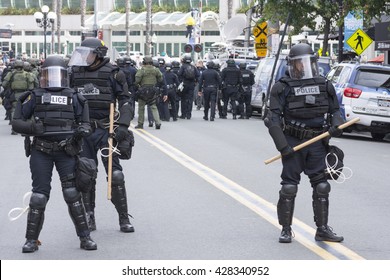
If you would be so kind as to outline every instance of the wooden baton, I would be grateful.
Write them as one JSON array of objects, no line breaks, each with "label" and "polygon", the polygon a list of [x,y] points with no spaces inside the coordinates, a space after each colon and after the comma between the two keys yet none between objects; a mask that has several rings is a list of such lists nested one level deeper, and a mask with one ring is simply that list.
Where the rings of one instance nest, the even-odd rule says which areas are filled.
[{"label": "wooden baton", "polygon": [[108,148],[108,174],[107,172],[108,178],[107,199],[111,201],[112,187],[112,163],[113,143],[114,123],[114,102],[110,103],[110,118],[109,129]]},{"label": "wooden baton", "polygon": [[[327,131],[309,140],[298,145],[293,148],[294,152],[295,152],[317,141],[329,136],[329,132]],[[359,119],[361,118],[355,118],[338,126],[339,129],[343,129],[361,120]],[[265,164],[268,164],[281,158],[282,157],[281,154],[278,155],[264,161]]]}]

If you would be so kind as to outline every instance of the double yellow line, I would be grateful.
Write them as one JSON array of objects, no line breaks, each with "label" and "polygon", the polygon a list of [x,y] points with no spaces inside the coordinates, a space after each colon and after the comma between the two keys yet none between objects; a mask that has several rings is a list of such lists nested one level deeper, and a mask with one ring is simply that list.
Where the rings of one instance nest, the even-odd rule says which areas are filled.
[{"label": "double yellow line", "polygon": [[[161,151],[211,184],[256,213],[261,217],[279,229],[280,227],[277,218],[276,207],[271,203],[265,200],[214,170],[202,164],[165,142],[144,130],[132,130],[138,135]],[[328,260],[363,260],[364,258],[346,247],[339,243],[325,242],[314,242],[315,229],[314,229],[298,219],[294,218],[294,226],[295,240],[322,258]]]}]

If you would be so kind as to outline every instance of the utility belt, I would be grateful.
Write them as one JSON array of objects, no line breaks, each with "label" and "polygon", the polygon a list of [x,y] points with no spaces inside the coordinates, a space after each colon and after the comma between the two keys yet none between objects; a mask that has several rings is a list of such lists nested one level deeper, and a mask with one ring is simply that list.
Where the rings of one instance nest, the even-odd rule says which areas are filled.
[{"label": "utility belt", "polygon": [[310,139],[315,137],[323,133],[324,132],[324,128],[314,128],[306,127],[305,124],[301,123],[289,123],[285,125],[284,129],[284,133],[291,136],[295,137],[301,140],[304,139]]},{"label": "utility belt", "polygon": [[234,84],[227,84],[226,87],[237,87],[240,85]]},{"label": "utility belt", "polygon": [[59,142],[56,142],[48,141],[38,138],[34,138],[34,139],[32,143],[32,147],[37,150],[48,154],[52,154],[53,152],[60,151],[64,151],[65,149],[66,144],[67,140],[63,140]]},{"label": "utility belt", "polygon": [[167,89],[172,89],[176,87],[176,85],[174,84],[168,84],[170,85],[166,85]]},{"label": "utility belt", "polygon": [[206,86],[204,87],[206,88],[217,88],[217,85],[208,85]]}]

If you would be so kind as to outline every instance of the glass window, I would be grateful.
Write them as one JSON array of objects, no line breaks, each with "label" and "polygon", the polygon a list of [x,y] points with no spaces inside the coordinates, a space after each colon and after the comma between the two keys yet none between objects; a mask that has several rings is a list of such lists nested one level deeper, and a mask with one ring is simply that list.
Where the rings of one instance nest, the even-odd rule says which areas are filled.
[{"label": "glass window", "polygon": [[141,51],[141,47],[140,43],[135,43],[135,47],[134,51]]},{"label": "glass window", "polygon": [[27,55],[27,56],[31,57],[31,43],[26,43],[25,47],[25,51]]},{"label": "glass window", "polygon": [[378,88],[382,86],[386,81],[390,79],[390,71],[381,71],[364,69],[360,69],[357,73],[355,80],[355,83],[362,86]]},{"label": "glass window", "polygon": [[39,5],[39,1],[33,0],[29,0],[26,2],[28,2],[27,4],[29,8],[37,8],[41,7]]},{"label": "glass window", "polygon": [[170,57],[172,54],[172,43],[167,43],[165,47],[165,51]]},{"label": "glass window", "polygon": [[13,1],[14,3],[13,7],[19,9],[26,9],[27,7],[26,8],[26,4],[25,0],[15,0]]},{"label": "glass window", "polygon": [[2,8],[6,8],[11,7],[11,0],[0,0],[0,7]]},{"label": "glass window", "polygon": [[145,7],[144,4],[144,0],[132,0],[132,7],[137,8],[141,8]]},{"label": "glass window", "polygon": [[162,6],[175,7],[175,0],[162,0],[160,1]]},{"label": "glass window", "polygon": [[177,5],[178,7],[182,7],[191,8],[191,1],[189,0],[176,0]]},{"label": "glass window", "polygon": [[180,56],[180,43],[174,43],[174,50],[173,54],[170,54],[176,57]]},{"label": "glass window", "polygon": [[339,83],[343,84],[348,82],[352,69],[351,68],[346,66],[347,67],[343,67],[343,68],[340,75],[338,82]]}]

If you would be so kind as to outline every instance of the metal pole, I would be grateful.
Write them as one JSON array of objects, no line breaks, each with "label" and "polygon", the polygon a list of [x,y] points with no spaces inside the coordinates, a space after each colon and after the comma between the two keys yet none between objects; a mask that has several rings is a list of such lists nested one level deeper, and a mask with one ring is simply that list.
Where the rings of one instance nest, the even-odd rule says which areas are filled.
[{"label": "metal pole", "polygon": [[46,42],[46,38],[47,22],[47,13],[44,13],[43,23],[44,37],[44,58],[45,60],[47,56],[46,51],[47,53]]},{"label": "metal pole", "polygon": [[[340,23],[339,30],[339,38],[338,42],[339,46],[338,53],[338,61],[339,63],[342,62],[343,58],[343,23]],[[342,0],[339,0],[339,13],[340,19],[341,19],[343,12],[343,4]]]}]

